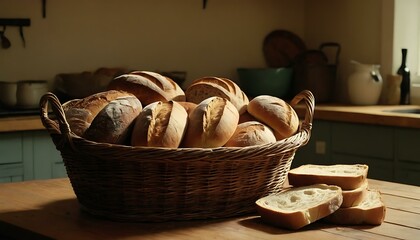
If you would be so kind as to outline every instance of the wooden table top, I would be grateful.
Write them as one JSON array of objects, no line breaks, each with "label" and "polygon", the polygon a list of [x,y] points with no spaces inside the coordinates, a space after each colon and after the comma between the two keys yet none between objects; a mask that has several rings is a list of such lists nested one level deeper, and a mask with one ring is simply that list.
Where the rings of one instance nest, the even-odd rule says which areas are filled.
[{"label": "wooden table top", "polygon": [[317,222],[307,226],[297,231],[291,231],[269,226],[262,222],[259,216],[251,215],[234,218],[212,220],[153,223],[128,223],[114,222],[94,217],[80,210],[78,203],[68,179],[62,179],[42,180],[0,184],[0,233],[17,239],[158,239],[281,239],[378,239],[417,239],[420,234],[420,187],[381,181],[369,179],[369,187],[381,190],[387,209],[385,221],[381,226],[340,226]]}]

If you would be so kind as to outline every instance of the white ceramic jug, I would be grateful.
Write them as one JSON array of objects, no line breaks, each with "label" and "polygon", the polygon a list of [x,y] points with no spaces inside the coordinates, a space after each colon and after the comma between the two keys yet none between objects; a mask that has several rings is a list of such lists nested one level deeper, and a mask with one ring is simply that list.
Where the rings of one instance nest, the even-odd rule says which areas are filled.
[{"label": "white ceramic jug", "polygon": [[380,65],[370,64],[363,64],[352,60],[351,62],[354,67],[353,73],[349,76],[348,81],[349,99],[352,104],[359,105],[374,105],[378,103],[381,94],[383,82],[381,75],[379,71]]}]

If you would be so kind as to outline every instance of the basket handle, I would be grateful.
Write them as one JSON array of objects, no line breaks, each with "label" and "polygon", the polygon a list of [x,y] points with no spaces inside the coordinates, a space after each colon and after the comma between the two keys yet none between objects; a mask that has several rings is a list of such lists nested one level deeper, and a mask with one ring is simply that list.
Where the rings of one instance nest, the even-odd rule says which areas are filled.
[{"label": "basket handle", "polygon": [[305,131],[308,135],[305,144],[309,141],[309,137],[311,133],[313,117],[314,113],[315,103],[315,98],[311,91],[307,90],[303,90],[292,99],[291,104],[293,108],[303,100],[305,105],[306,110],[305,115],[303,121],[301,125],[301,131]]},{"label": "basket handle", "polygon": [[[71,130],[69,125],[66,119],[64,111],[60,102],[56,95],[50,92],[48,92],[41,97],[40,102],[40,107],[41,111],[40,116],[43,124],[50,134],[63,135],[64,139],[72,145],[71,136]],[[57,120],[50,119],[48,112],[49,103],[51,104],[52,110]],[[59,145],[64,144],[63,143],[57,144]]]}]

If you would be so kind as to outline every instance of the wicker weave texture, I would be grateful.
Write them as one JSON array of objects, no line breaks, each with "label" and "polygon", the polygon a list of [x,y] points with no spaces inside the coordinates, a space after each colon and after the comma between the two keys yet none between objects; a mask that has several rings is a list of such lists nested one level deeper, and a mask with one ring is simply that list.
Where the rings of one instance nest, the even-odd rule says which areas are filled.
[{"label": "wicker weave texture", "polygon": [[[280,192],[297,149],[309,141],[314,105],[313,95],[308,91],[304,91],[293,98],[292,105],[303,100],[306,107],[306,113],[299,132],[291,137],[275,143],[242,148],[217,148],[209,149],[187,148],[172,149],[158,148],[135,147],[92,142],[74,135],[70,130],[60,103],[54,94],[48,93],[41,98],[41,119],[61,154],[74,191],[82,208],[91,214],[118,221],[143,221],[150,222],[230,217],[255,211],[255,200],[268,194]],[[54,120],[48,116],[48,103],[50,103],[55,116]]]}]

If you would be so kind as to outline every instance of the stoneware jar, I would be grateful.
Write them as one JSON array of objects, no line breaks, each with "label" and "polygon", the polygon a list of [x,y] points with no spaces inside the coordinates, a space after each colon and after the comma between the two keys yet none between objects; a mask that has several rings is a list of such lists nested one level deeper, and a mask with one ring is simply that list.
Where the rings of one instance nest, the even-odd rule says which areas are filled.
[{"label": "stoneware jar", "polygon": [[349,76],[348,80],[348,84],[349,96],[350,103],[357,105],[374,105],[378,103],[381,94],[383,82],[381,75],[379,71],[380,65],[370,64],[363,64],[355,61],[351,61],[354,68],[353,73]]}]

